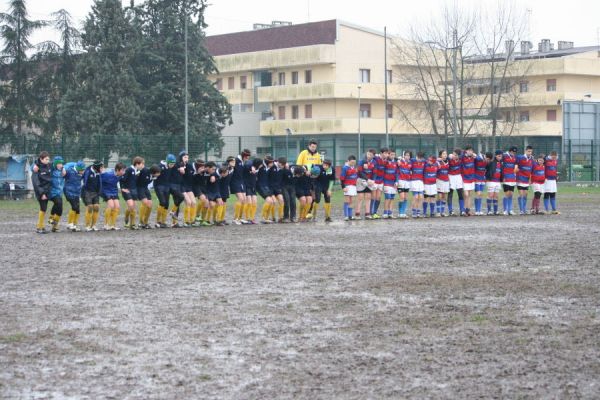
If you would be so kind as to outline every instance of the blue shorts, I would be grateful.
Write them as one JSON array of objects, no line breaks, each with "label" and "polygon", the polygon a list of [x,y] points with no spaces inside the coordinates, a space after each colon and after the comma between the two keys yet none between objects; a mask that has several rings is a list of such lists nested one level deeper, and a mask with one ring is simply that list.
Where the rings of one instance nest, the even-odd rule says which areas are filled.
[{"label": "blue shorts", "polygon": [[384,199],[389,200],[393,200],[395,198],[395,194],[385,193],[384,195]]},{"label": "blue shorts", "polygon": [[475,191],[478,192],[483,192],[485,189],[485,183],[476,183],[475,186]]},{"label": "blue shorts", "polygon": [[425,193],[421,191],[416,192],[418,191],[414,191],[412,192],[413,196],[422,195]]}]

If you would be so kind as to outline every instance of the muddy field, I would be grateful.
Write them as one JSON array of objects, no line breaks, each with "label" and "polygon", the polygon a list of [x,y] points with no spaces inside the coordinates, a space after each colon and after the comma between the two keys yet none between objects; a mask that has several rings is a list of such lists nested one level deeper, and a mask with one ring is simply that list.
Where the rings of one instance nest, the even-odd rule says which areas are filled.
[{"label": "muddy field", "polygon": [[34,234],[32,213],[10,211],[0,202],[0,399],[124,398],[139,399],[220,398],[235,399],[318,398],[598,398],[600,394],[600,227],[599,194],[579,203],[563,201],[561,216],[445,218],[432,220],[203,228],[125,232]]}]

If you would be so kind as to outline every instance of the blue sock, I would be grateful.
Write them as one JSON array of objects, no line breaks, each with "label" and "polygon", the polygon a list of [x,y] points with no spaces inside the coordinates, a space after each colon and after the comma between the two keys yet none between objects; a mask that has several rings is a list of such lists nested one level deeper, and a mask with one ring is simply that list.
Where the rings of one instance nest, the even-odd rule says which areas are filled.
[{"label": "blue sock", "polygon": [[402,214],[402,203],[403,205],[402,201],[399,201],[398,204],[398,213],[401,214]]},{"label": "blue sock", "polygon": [[497,213],[498,211],[498,200],[496,199],[494,199],[492,200],[493,208],[494,213]]},{"label": "blue sock", "polygon": [[544,198],[544,205],[545,211],[549,211],[550,205],[550,198]]},{"label": "blue sock", "polygon": [[447,201],[448,209],[449,213],[452,213],[453,211],[453,203],[452,198],[453,197],[449,196]]},{"label": "blue sock", "polygon": [[492,206],[493,200],[491,199],[487,199],[486,202],[487,207],[487,211],[488,213],[491,212],[492,208]]},{"label": "blue sock", "polygon": [[482,199],[480,198],[476,198],[475,201],[476,212],[481,212],[482,206]]},{"label": "blue sock", "polygon": [[507,198],[507,205],[509,210],[510,211],[508,212],[513,211],[513,200],[512,196]]},{"label": "blue sock", "polygon": [[551,197],[550,200],[551,206],[553,211],[556,211],[556,199],[555,197]]},{"label": "blue sock", "polygon": [[527,202],[528,198],[527,195],[523,197],[523,208],[526,213],[527,210]]},{"label": "blue sock", "polygon": [[440,213],[445,213],[445,207],[446,203],[445,201],[441,201],[440,208]]},{"label": "blue sock", "polygon": [[424,202],[423,203],[422,207],[423,211],[423,215],[426,215],[428,206],[428,203]]},{"label": "blue sock", "polygon": [[349,207],[348,208],[348,217],[352,218],[353,216],[353,208]]},{"label": "blue sock", "polygon": [[507,212],[509,211],[508,208],[508,200],[507,202],[508,198],[507,197],[503,197],[503,210]]},{"label": "blue sock", "polygon": [[375,208],[374,212],[377,213],[378,213],[378,210],[380,206],[381,201],[380,200],[376,200],[375,203]]},{"label": "blue sock", "polygon": [[415,217],[417,215],[417,211],[414,207],[412,210],[412,216]]},{"label": "blue sock", "polygon": [[430,216],[431,215],[433,216],[435,213],[435,204],[433,203],[429,203],[430,212]]},{"label": "blue sock", "polygon": [[348,203],[344,203],[344,216],[347,217],[348,217]]},{"label": "blue sock", "polygon": [[441,202],[440,200],[436,200],[435,204],[436,208],[436,212],[438,213],[442,212],[440,211],[441,207]]},{"label": "blue sock", "polygon": [[459,199],[459,205],[461,214],[462,213],[465,211],[464,208],[464,199]]}]

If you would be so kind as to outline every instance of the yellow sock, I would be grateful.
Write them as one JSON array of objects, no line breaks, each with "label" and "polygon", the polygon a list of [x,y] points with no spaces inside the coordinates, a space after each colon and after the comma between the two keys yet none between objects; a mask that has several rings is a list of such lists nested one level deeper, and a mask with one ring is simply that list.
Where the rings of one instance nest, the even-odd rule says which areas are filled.
[{"label": "yellow sock", "polygon": [[263,220],[266,220],[268,217],[269,209],[268,211],[269,205],[269,204],[265,202],[263,205],[261,216]]},{"label": "yellow sock", "polygon": [[139,210],[139,214],[138,212],[139,218],[139,224],[142,225],[144,224],[144,220],[146,208],[146,205],[142,202],[140,205]]},{"label": "yellow sock", "polygon": [[190,223],[194,223],[197,216],[197,207],[196,205],[192,205],[190,211]]},{"label": "yellow sock", "polygon": [[278,218],[280,221],[283,217],[284,211],[284,204],[282,203],[281,202],[278,206]]},{"label": "yellow sock", "polygon": [[204,221],[208,221],[209,219],[209,208],[205,206],[203,206],[202,211],[202,218]]},{"label": "yellow sock", "polygon": [[252,206],[252,219],[253,221],[256,217],[257,210],[258,206],[256,203],[253,203]]},{"label": "yellow sock", "polygon": [[110,226],[111,226],[111,223],[112,209],[107,207],[105,210],[104,219],[105,217],[105,225]]},{"label": "yellow sock", "polygon": [[55,214],[51,216],[51,218],[54,222],[53,230],[56,230],[58,227],[59,222],[60,218],[61,217]]},{"label": "yellow sock", "polygon": [[234,205],[234,214],[233,219],[236,220],[241,219],[240,212],[242,208],[242,206],[240,202],[238,201],[236,201]]},{"label": "yellow sock", "polygon": [[130,215],[129,226],[134,226],[136,221],[136,210],[134,209],[129,211]]},{"label": "yellow sock", "polygon": [[92,213],[92,217],[91,221],[93,227],[94,226],[98,223],[99,217],[99,207],[98,209],[94,209]]},{"label": "yellow sock", "polygon": [[199,199],[198,202],[196,206],[196,216],[198,216],[202,217],[203,205],[203,204]]},{"label": "yellow sock", "polygon": [[[112,211],[111,226],[116,226],[118,217],[120,212],[120,209],[116,208],[115,207]],[[132,224],[132,220],[130,220],[130,224]]]},{"label": "yellow sock", "polygon": [[276,219],[275,218],[276,209],[276,205],[275,203],[271,203],[269,211],[270,211],[269,218],[272,220]]},{"label": "yellow sock", "polygon": [[86,228],[87,227],[91,227],[92,223],[92,217],[93,211],[88,208],[86,208],[84,219]]},{"label": "yellow sock", "polygon": [[250,219],[250,204],[246,203],[242,205],[242,212],[244,216],[245,219],[248,220]]},{"label": "yellow sock", "polygon": [[221,206],[220,221],[224,221],[225,219],[227,206],[228,205],[224,204]]},{"label": "yellow sock", "polygon": [[41,211],[39,211],[38,216],[38,221],[36,227],[38,229],[43,229],[45,226],[44,219],[45,221],[45,212]]},{"label": "yellow sock", "polygon": [[144,219],[144,224],[148,224],[149,222],[152,211],[152,207],[150,206],[146,206],[146,209]]},{"label": "yellow sock", "polygon": [[326,218],[330,218],[331,216],[331,203],[326,203],[324,204],[325,214]]},{"label": "yellow sock", "polygon": [[76,212],[73,212],[73,215],[72,224],[77,225],[79,224],[79,220],[80,214]]},{"label": "yellow sock", "polygon": [[316,217],[319,205],[318,203],[313,203],[312,208],[312,214],[314,219]]}]

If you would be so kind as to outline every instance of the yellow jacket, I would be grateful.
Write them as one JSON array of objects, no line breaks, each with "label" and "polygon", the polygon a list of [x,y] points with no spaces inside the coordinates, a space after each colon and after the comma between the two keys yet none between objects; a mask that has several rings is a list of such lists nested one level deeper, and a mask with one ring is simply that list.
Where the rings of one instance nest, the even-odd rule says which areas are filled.
[{"label": "yellow jacket", "polygon": [[311,154],[308,150],[303,150],[298,156],[296,164],[299,165],[305,166],[309,169],[314,165],[321,165],[322,161],[320,153],[316,152],[315,154]]}]

